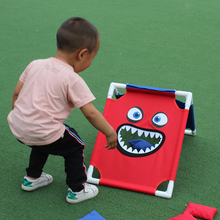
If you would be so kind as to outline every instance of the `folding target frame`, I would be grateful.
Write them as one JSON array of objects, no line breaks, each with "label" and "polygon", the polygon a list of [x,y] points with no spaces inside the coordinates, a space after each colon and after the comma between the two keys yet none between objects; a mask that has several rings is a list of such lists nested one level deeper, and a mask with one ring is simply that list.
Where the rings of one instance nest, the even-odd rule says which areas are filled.
[{"label": "folding target frame", "polygon": [[[118,143],[117,148],[113,150],[105,149],[106,141],[105,135],[98,131],[98,133],[87,173],[87,182],[97,184],[145,193],[165,198],[171,198],[173,191],[184,135],[185,134],[195,136],[196,134],[193,105],[192,93],[188,92],[142,86],[129,84],[111,83],[109,89],[103,115],[117,132],[118,136]],[[163,182],[167,183],[165,191],[157,189]],[[100,178],[93,177],[95,168],[100,172]],[[126,90],[125,94],[120,94],[118,90]],[[184,97],[184,101],[180,101],[180,97]]]}]

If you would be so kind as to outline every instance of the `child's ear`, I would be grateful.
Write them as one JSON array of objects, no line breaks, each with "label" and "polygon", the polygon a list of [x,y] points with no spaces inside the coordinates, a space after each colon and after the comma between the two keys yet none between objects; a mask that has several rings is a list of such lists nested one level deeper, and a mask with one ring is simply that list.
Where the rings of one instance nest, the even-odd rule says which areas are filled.
[{"label": "child's ear", "polygon": [[78,60],[80,61],[85,55],[88,51],[88,49],[86,48],[84,48],[80,50],[78,54]]}]

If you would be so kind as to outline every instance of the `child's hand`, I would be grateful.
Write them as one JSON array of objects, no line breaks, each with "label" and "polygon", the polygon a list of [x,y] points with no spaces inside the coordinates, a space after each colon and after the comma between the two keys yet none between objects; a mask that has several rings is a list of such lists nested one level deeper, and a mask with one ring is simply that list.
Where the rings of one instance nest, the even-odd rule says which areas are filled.
[{"label": "child's hand", "polygon": [[113,130],[112,134],[108,136],[106,136],[107,144],[105,147],[110,150],[111,149],[115,149],[117,146],[117,141],[118,137],[116,132]]}]

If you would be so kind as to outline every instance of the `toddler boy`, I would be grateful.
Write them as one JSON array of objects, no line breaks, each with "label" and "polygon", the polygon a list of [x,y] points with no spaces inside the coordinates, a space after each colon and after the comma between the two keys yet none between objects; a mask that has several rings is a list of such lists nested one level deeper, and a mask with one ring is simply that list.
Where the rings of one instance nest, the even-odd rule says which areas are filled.
[{"label": "toddler boy", "polygon": [[82,18],[74,17],[67,20],[62,24],[57,33],[57,52],[56,57],[45,59],[36,60],[30,63],[21,75],[13,93],[12,102],[12,110],[8,116],[8,121],[11,131],[18,140],[32,148],[30,156],[29,166],[26,170],[27,174],[24,178],[22,189],[26,191],[32,191],[52,183],[53,179],[52,176],[43,172],[43,168],[48,158],[49,154],[63,156],[65,160],[66,183],[69,187],[66,199],[68,203],[77,203],[95,197],[98,193],[98,187],[85,183],[87,179],[86,170],[84,163],[84,143],[74,129],[63,123],[70,115],[74,107],[79,108],[92,125],[101,132],[106,135],[107,143],[106,148],[113,149],[117,146],[117,134],[92,103],[95,98],[86,84],[78,74],[90,66],[99,49],[100,41],[100,37],[96,28],[88,21]]}]

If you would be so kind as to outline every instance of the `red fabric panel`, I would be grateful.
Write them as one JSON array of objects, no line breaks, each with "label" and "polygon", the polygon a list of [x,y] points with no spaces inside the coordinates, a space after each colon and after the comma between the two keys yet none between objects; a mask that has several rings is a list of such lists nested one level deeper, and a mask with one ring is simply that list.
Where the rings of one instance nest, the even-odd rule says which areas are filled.
[{"label": "red fabric panel", "polygon": [[102,177],[99,183],[101,185],[105,185],[107,186],[119,188],[127,190],[140,192],[143,193],[150,194],[154,195],[155,193],[155,192],[154,188],[149,187],[144,184],[142,186],[140,182],[140,184],[133,184],[129,182],[115,181],[117,180],[108,179],[104,179]]},{"label": "red fabric panel", "polygon": [[[123,188],[154,194],[159,184],[168,180],[175,180],[184,134],[188,114],[188,110],[179,109],[175,101],[175,95],[158,95],[159,93],[136,92],[132,90],[133,91],[127,91],[126,94],[117,100],[107,99],[104,112],[103,114],[107,121],[112,125],[115,130],[121,125],[127,123],[145,129],[149,129],[162,132],[165,134],[165,141],[160,149],[154,153],[150,155],[142,157],[132,157],[122,154],[118,149],[112,150],[108,150],[103,146],[107,143],[105,137],[100,131],[98,134],[95,145],[90,164],[94,166],[99,170],[101,175],[100,184],[108,185],[116,187]],[[134,123],[129,122],[127,118],[127,112],[133,107],[139,106],[143,111],[143,118],[141,121]],[[156,127],[152,124],[152,117],[158,112],[164,112],[168,118],[168,122],[165,126],[160,128]]]},{"label": "red fabric panel", "polygon": [[218,210],[218,209],[211,207],[198,204],[193,203],[189,203],[186,209],[187,213],[188,212],[195,217],[197,217],[203,219],[213,220],[213,219],[215,215]]}]

